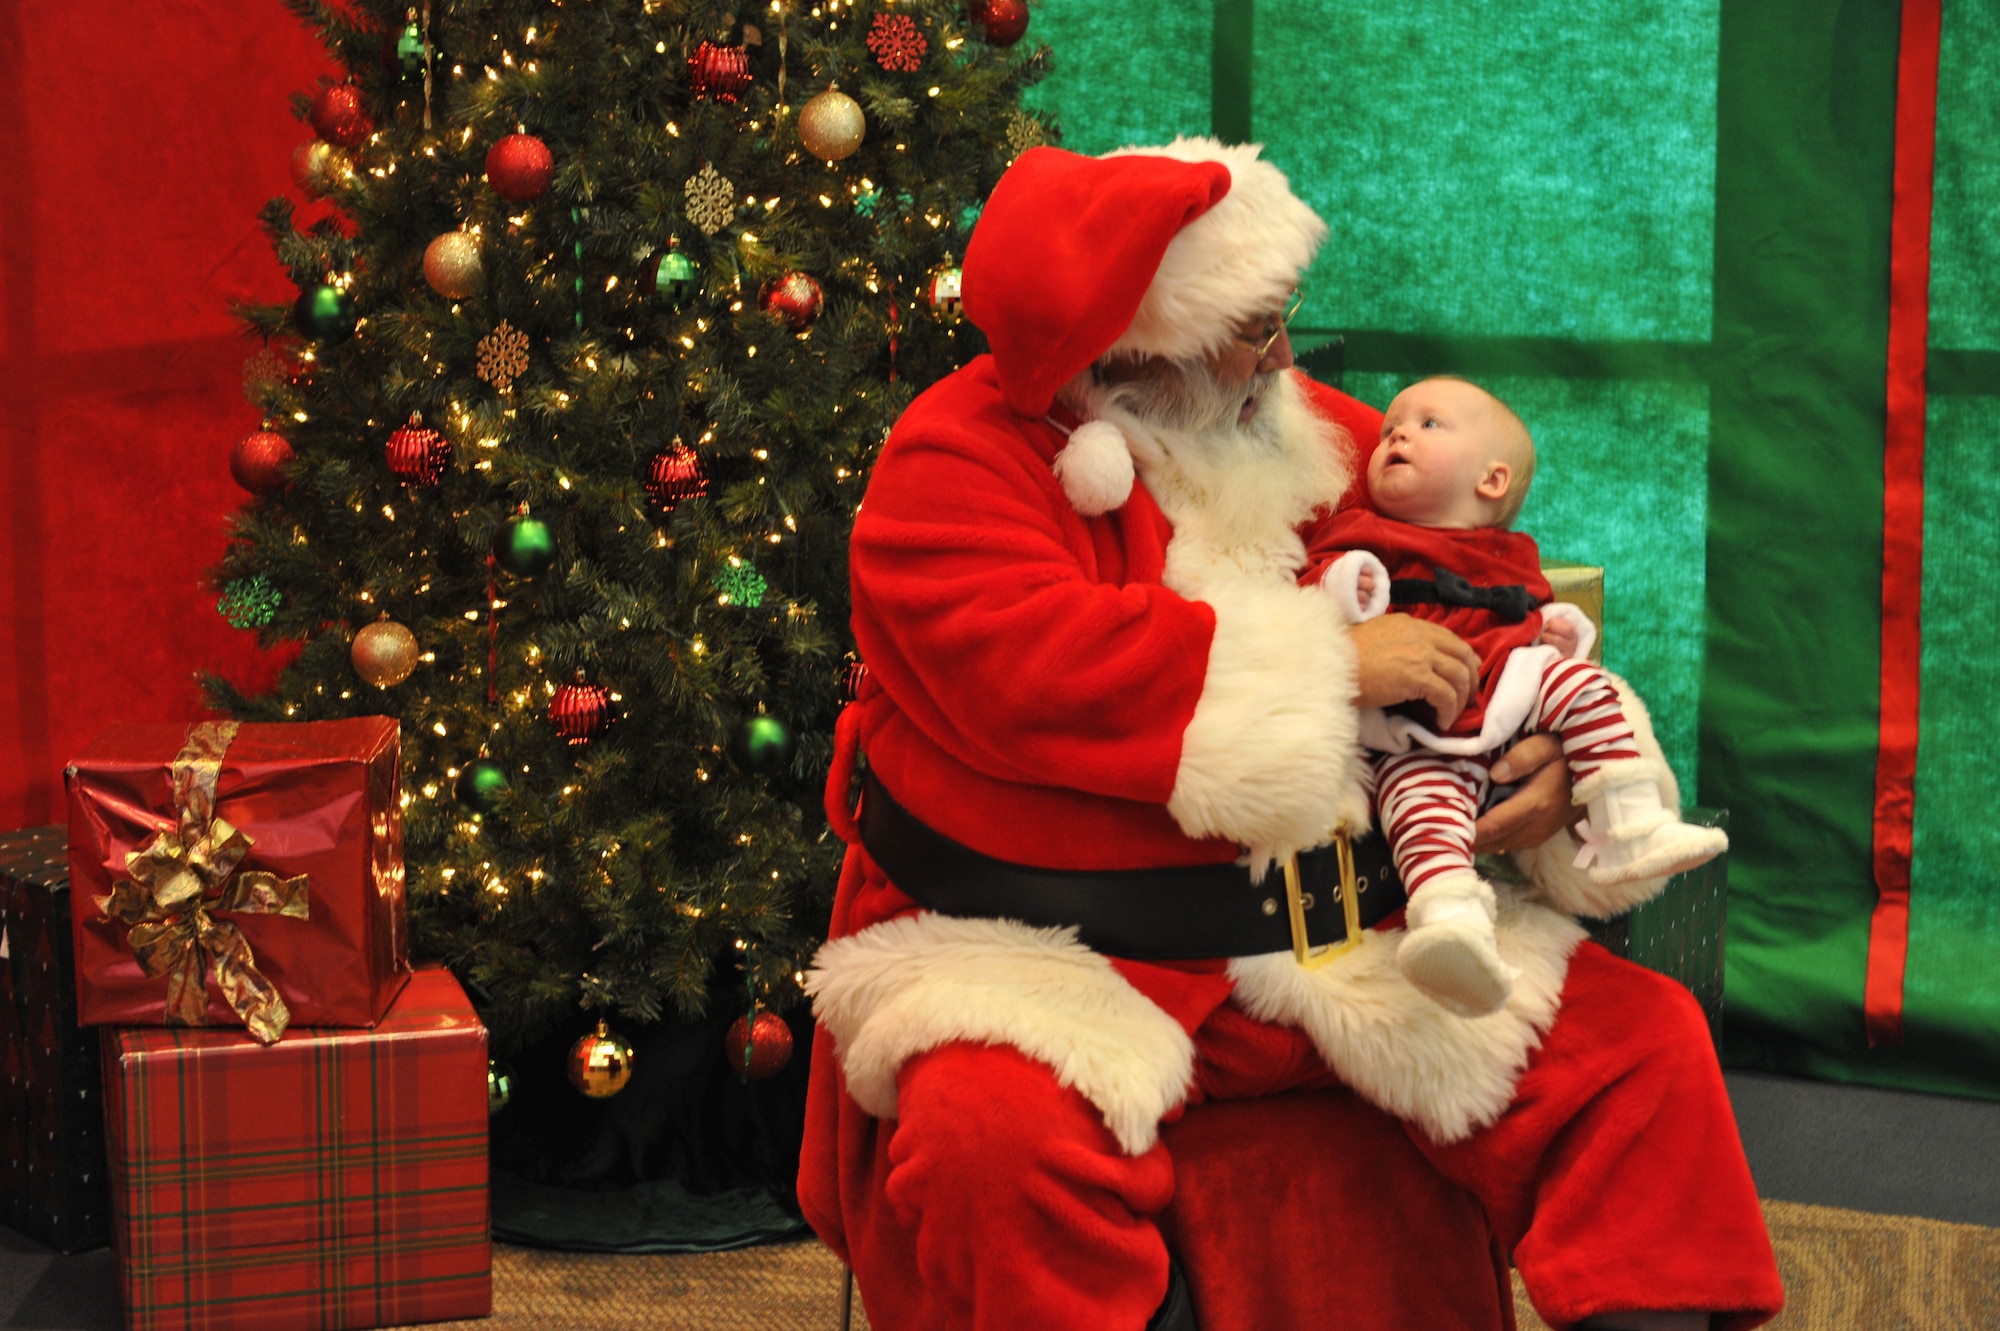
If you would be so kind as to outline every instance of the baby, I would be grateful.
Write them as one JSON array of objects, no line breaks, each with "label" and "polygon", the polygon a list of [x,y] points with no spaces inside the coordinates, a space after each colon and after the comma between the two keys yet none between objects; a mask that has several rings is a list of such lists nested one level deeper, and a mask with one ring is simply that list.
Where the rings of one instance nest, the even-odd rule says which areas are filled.
[{"label": "baby", "polygon": [[1664,876],[1701,864],[1727,848],[1722,831],[1685,824],[1661,804],[1654,765],[1642,756],[1609,675],[1587,660],[1597,630],[1576,606],[1552,602],[1533,538],[1508,529],[1526,496],[1536,462],[1532,440],[1517,416],[1499,400],[1466,380],[1433,377],[1404,389],[1387,410],[1366,478],[1374,512],[1359,507],[1336,514],[1321,547],[1347,551],[1326,567],[1321,582],[1357,622],[1395,608],[1441,624],[1468,642],[1482,661],[1472,700],[1452,725],[1444,728],[1423,703],[1363,713],[1363,739],[1372,753],[1380,819],[1411,901],[1397,965],[1417,988],[1460,1015],[1482,1016],[1504,1005],[1517,972],[1500,957],[1495,944],[1495,893],[1473,868],[1473,824],[1490,785],[1488,768],[1521,734],[1557,734],[1589,824],[1582,862],[1599,886]]}]

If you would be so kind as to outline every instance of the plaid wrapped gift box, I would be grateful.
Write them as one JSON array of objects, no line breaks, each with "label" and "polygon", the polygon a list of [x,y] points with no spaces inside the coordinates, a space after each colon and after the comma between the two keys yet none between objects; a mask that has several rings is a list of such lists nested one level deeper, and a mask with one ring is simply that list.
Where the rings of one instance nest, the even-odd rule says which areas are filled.
[{"label": "plaid wrapped gift box", "polygon": [[128,1330],[332,1331],[486,1315],[491,1311],[485,1031],[449,971],[420,969],[372,1031],[299,1027],[269,1048],[232,1029],[128,1028],[102,1032],[116,1255]]},{"label": "plaid wrapped gift box", "polygon": [[77,1026],[73,983],[65,828],[50,827],[0,833],[0,1221],[61,1251],[74,1252],[103,1245],[110,1237],[97,1030]]},{"label": "plaid wrapped gift box", "polygon": [[388,717],[368,717],[326,722],[262,724],[116,725],[102,732],[69,765],[70,859],[79,1020],[85,1025],[247,1025],[260,1039],[277,1040],[287,1024],[366,1027],[380,1018],[409,974],[398,782],[399,727]]}]

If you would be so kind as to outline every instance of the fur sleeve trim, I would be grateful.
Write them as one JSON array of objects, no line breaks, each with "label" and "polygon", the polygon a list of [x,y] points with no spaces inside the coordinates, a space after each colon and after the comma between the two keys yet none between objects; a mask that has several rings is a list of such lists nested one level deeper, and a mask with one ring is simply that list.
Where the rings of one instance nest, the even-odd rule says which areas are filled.
[{"label": "fur sleeve trim", "polygon": [[1230,838],[1249,849],[1253,866],[1324,842],[1341,821],[1365,827],[1370,817],[1361,779],[1357,716],[1352,702],[1357,686],[1355,651],[1331,599],[1317,589],[1236,577],[1203,589],[1217,619],[1200,697],[1187,727],[1168,811],[1191,838]]},{"label": "fur sleeve trim", "polygon": [[[1615,886],[1598,886],[1575,862],[1582,843],[1567,828],[1537,847],[1512,853],[1518,870],[1539,888],[1544,899],[1558,910],[1594,918],[1607,918],[1624,913],[1660,894],[1667,880],[1651,879]],[[1642,758],[1637,760],[1658,782],[1662,807],[1678,814],[1680,799],[1676,778],[1664,757],[1643,702],[1622,678],[1611,674],[1625,714],[1632,725]]]},{"label": "fur sleeve trim", "polygon": [[[1386,613],[1390,602],[1390,577],[1381,559],[1368,551],[1354,550],[1339,557],[1327,567],[1319,583],[1320,587],[1334,598],[1349,624],[1361,623]],[[1359,593],[1359,578],[1364,571],[1372,572],[1374,580],[1371,593],[1364,604]]]},{"label": "fur sleeve trim", "polygon": [[1589,658],[1598,638],[1597,626],[1585,611],[1572,603],[1558,601],[1545,604],[1540,609],[1545,622],[1552,619],[1561,619],[1570,623],[1576,630],[1578,641],[1577,647],[1569,659],[1585,660]]},{"label": "fur sleeve trim", "polygon": [[1522,972],[1505,1007],[1477,1020],[1456,1016],[1418,991],[1400,974],[1395,961],[1403,930],[1370,930],[1358,949],[1321,970],[1307,972],[1287,953],[1237,959],[1230,964],[1237,1004],[1252,1017],[1303,1029],[1327,1064],[1358,1094],[1389,1113],[1413,1122],[1437,1143],[1455,1142],[1496,1121],[1512,1100],[1518,1077],[1556,1018],[1570,955],[1586,935],[1575,922],[1542,906],[1502,897],[1496,930],[1501,956]]},{"label": "fur sleeve trim", "polygon": [[1138,1156],[1153,1146],[1161,1117],[1184,1101],[1193,1080],[1194,1048],[1187,1031],[1120,976],[1107,959],[1078,943],[1073,930],[1036,928],[1003,919],[962,919],[923,913],[894,918],[822,946],[805,983],[817,1018],[832,1035],[849,1092],[865,1111],[883,1119],[896,1117],[897,1073],[908,1058],[949,1043],[967,1041],[1010,1046],[1052,1068],[1059,1082],[1091,1100],[1126,1153]]}]

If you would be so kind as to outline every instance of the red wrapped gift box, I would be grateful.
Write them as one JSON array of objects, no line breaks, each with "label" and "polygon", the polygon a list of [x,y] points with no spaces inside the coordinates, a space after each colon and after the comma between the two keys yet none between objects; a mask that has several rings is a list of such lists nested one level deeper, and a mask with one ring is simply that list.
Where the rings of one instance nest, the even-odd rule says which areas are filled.
[{"label": "red wrapped gift box", "polygon": [[296,1027],[279,1045],[261,1048],[239,1029],[119,1028],[102,1033],[115,1245],[128,1331],[203,1330],[328,1331],[487,1315],[491,1310],[485,1031],[449,971],[421,969],[372,1031]]},{"label": "red wrapped gift box", "polygon": [[276,1039],[289,1019],[302,1025],[371,1026],[379,1019],[408,977],[396,721],[374,717],[294,724],[119,725],[100,734],[68,767],[70,860],[79,1021],[82,1025],[248,1025],[260,1039]]}]

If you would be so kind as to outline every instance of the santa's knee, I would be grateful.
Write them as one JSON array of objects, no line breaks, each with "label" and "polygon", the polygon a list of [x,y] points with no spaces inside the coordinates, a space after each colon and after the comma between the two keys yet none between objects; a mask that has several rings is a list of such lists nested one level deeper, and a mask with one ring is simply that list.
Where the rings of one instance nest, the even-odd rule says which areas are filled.
[{"label": "santa's knee", "polygon": [[913,1057],[898,1073],[898,1117],[889,1145],[888,1198],[908,1224],[944,1211],[963,1219],[1005,1224],[1012,1213],[1039,1211],[1065,1195],[1093,1210],[1108,1205],[1141,1213],[1162,1208],[1171,1195],[1171,1170],[1158,1147],[1144,1157],[1127,1157],[1105,1124],[1101,1112],[1077,1092],[1061,1085],[1054,1070],[1008,1047],[956,1042]]}]

